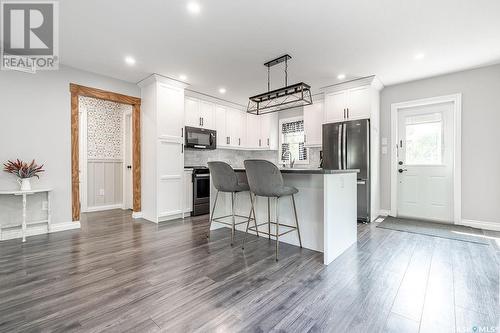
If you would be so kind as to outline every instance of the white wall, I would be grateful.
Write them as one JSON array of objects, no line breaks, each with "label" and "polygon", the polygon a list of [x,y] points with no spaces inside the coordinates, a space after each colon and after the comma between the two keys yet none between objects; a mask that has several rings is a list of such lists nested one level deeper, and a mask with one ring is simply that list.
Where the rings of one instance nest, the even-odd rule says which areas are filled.
[{"label": "white wall", "polygon": [[[45,164],[46,172],[42,174],[40,180],[33,179],[32,187],[52,187],[54,190],[52,198],[52,213],[53,223],[62,223],[71,221],[71,158],[70,101],[69,82],[116,92],[133,96],[140,96],[140,89],[134,84],[67,67],[61,66],[59,71],[41,71],[34,75],[19,72],[5,71],[0,71],[0,162],[17,158],[28,160],[35,158],[37,162]],[[11,189],[17,187],[17,183],[12,175],[0,171],[0,189]],[[4,218],[0,208],[0,224]]]},{"label": "white wall", "polygon": [[[500,73],[500,65],[491,66],[386,87],[381,93],[381,137],[388,138],[390,148],[390,109],[392,103],[458,93],[462,93],[462,219],[500,223]],[[381,209],[390,209],[390,152],[386,155],[381,155]]]}]

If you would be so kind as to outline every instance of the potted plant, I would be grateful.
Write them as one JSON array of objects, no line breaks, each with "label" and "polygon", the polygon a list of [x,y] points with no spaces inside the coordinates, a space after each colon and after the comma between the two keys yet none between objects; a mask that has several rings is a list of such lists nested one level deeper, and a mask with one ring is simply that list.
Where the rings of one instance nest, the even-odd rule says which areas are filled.
[{"label": "potted plant", "polygon": [[18,159],[15,161],[10,161],[10,160],[6,163],[4,163],[4,171],[8,173],[14,174],[17,178],[17,180],[21,187],[20,188],[21,191],[31,191],[31,186],[30,180],[33,176],[39,178],[39,173],[44,172],[43,165],[38,166],[33,159],[31,163],[24,162]]}]

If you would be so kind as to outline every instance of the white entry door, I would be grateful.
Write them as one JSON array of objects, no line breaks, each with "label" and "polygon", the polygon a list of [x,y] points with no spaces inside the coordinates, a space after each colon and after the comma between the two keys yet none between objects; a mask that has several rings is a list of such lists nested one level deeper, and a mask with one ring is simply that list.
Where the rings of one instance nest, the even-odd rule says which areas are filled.
[{"label": "white entry door", "polygon": [[398,111],[398,177],[397,202],[398,216],[448,222],[453,222],[453,183],[454,139],[453,102],[413,107]]}]

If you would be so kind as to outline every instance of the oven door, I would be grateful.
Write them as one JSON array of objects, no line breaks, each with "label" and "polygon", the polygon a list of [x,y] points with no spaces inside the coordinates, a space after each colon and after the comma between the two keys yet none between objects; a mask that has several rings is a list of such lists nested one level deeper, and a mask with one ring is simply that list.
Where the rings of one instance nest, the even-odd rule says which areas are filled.
[{"label": "oven door", "polygon": [[186,136],[186,140],[185,144],[186,148],[197,149],[216,149],[216,131],[204,129],[202,128],[186,127],[185,130]]},{"label": "oven door", "polygon": [[210,174],[193,174],[193,187],[194,185],[193,192],[193,202],[195,205],[198,204],[209,203],[210,197]]}]

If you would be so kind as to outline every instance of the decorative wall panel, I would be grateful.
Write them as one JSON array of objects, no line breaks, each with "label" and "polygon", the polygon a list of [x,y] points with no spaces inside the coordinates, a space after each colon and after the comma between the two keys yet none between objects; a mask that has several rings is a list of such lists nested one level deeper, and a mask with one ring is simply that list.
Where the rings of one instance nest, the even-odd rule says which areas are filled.
[{"label": "decorative wall panel", "polygon": [[80,109],[87,113],[87,157],[90,159],[123,159],[123,114],[128,108],[131,112],[132,106],[121,104],[103,100],[79,96]]}]

